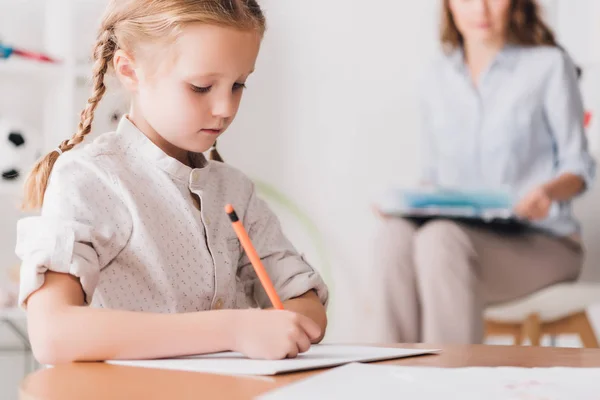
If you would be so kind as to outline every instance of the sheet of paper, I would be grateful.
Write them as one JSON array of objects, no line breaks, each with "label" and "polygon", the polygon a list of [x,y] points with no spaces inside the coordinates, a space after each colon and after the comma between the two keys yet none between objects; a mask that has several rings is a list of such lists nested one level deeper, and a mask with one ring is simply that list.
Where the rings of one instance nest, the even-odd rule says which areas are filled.
[{"label": "sheet of paper", "polygon": [[147,360],[106,361],[112,364],[129,366],[202,372],[241,375],[273,375],[290,372],[337,366],[354,362],[364,362],[379,361],[402,358],[434,353],[438,350],[388,348],[359,346],[332,345],[321,344],[312,346],[310,350],[294,359],[274,360],[255,360],[249,359],[238,353],[229,352],[198,356],[193,356],[169,359]]},{"label": "sheet of paper", "polygon": [[403,367],[353,363],[327,371],[307,379],[270,392],[258,398],[260,400],[328,399],[332,398],[357,399],[411,399],[430,400],[446,398],[458,398],[462,400],[594,400],[600,399],[600,369],[554,368],[517,368],[501,367],[491,368],[479,367],[450,369],[423,367]]}]

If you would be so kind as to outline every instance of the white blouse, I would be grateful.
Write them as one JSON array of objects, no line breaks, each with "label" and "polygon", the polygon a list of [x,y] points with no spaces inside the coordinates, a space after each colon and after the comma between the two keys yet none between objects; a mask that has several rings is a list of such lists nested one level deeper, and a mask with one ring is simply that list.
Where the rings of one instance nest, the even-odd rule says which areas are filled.
[{"label": "white blouse", "polygon": [[40,215],[18,221],[16,253],[22,260],[19,302],[22,307],[30,294],[41,287],[47,270],[71,274],[79,278],[88,304],[98,307],[125,310],[170,313],[229,308],[271,307],[271,303],[240,245],[223,206],[231,202],[248,232],[282,301],[299,296],[314,288],[323,304],[328,304],[328,290],[320,276],[296,251],[283,234],[278,220],[256,193],[252,182],[239,171],[226,164],[206,160],[202,154],[194,154],[192,168],[167,155],[124,116],[115,132],[103,134],[89,145],[67,152],[60,156],[53,169]]}]

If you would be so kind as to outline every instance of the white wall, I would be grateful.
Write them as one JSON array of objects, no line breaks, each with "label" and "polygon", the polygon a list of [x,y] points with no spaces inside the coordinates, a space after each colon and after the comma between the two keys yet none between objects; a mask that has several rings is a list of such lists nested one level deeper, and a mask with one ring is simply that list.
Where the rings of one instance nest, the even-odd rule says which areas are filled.
[{"label": "white wall", "polygon": [[434,46],[436,1],[385,1],[310,0],[262,1],[269,21],[269,27],[255,75],[251,78],[241,112],[234,126],[222,141],[223,152],[229,162],[242,168],[251,175],[273,183],[303,207],[323,232],[335,275],[334,285],[336,293],[351,282],[359,288],[361,283],[350,279],[371,269],[369,247],[375,221],[369,208],[376,193],[390,184],[406,182],[414,173],[418,125],[415,100],[416,77]]},{"label": "white wall", "polygon": [[[373,0],[367,1],[329,0],[264,0],[263,4],[270,24],[255,75],[251,78],[239,118],[221,143],[227,161],[242,168],[251,175],[272,183],[289,195],[305,209],[323,232],[334,272],[334,293],[343,303],[343,312],[333,314],[339,323],[334,328],[334,338],[368,339],[368,332],[361,332],[362,327],[368,326],[367,314],[377,312],[369,307],[368,275],[376,266],[370,262],[370,246],[376,221],[370,210],[370,205],[378,193],[390,185],[407,183],[414,177],[417,158],[419,124],[416,105],[417,81],[420,72],[436,47],[439,2],[435,0]],[[593,1],[578,0],[579,11],[569,17],[564,11],[573,8],[571,0],[547,0],[549,21],[558,31],[560,39],[584,68],[584,93],[587,106],[598,109],[597,63],[599,51],[591,51],[590,26],[592,15],[600,16]],[[589,202],[577,211],[587,220],[594,216]],[[299,240],[300,245],[318,263],[307,240]],[[597,138],[598,114],[589,134]],[[359,325],[351,329],[350,320]],[[298,232],[290,228],[292,238]],[[294,224],[288,217],[284,224]]]}]

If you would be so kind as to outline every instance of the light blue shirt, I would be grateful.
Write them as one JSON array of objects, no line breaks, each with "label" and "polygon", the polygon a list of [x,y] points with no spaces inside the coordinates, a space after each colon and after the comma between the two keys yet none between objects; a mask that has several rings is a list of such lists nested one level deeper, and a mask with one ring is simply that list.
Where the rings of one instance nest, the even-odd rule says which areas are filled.
[{"label": "light blue shirt", "polygon": [[[574,64],[567,54],[557,47],[524,47],[509,45],[504,48],[481,76],[477,87],[473,84],[461,50],[440,57],[426,76],[423,104],[424,118],[422,166],[422,179],[441,186],[471,188],[509,189],[516,201],[531,190],[567,172],[581,176],[589,187],[595,175],[595,162],[589,153],[583,125],[584,109]],[[580,228],[572,213],[570,201],[553,204],[548,219],[531,224],[558,236],[565,236],[579,233]]]}]

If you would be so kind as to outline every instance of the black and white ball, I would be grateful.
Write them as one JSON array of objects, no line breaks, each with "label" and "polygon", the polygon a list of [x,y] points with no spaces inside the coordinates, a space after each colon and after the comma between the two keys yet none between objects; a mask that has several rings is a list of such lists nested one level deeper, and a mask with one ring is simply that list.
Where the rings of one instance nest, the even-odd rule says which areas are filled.
[{"label": "black and white ball", "polygon": [[36,157],[36,146],[33,144],[38,140],[39,136],[34,133],[31,128],[27,128],[22,124],[4,118],[0,118],[0,186],[15,185],[24,180],[26,175],[34,164]]}]

